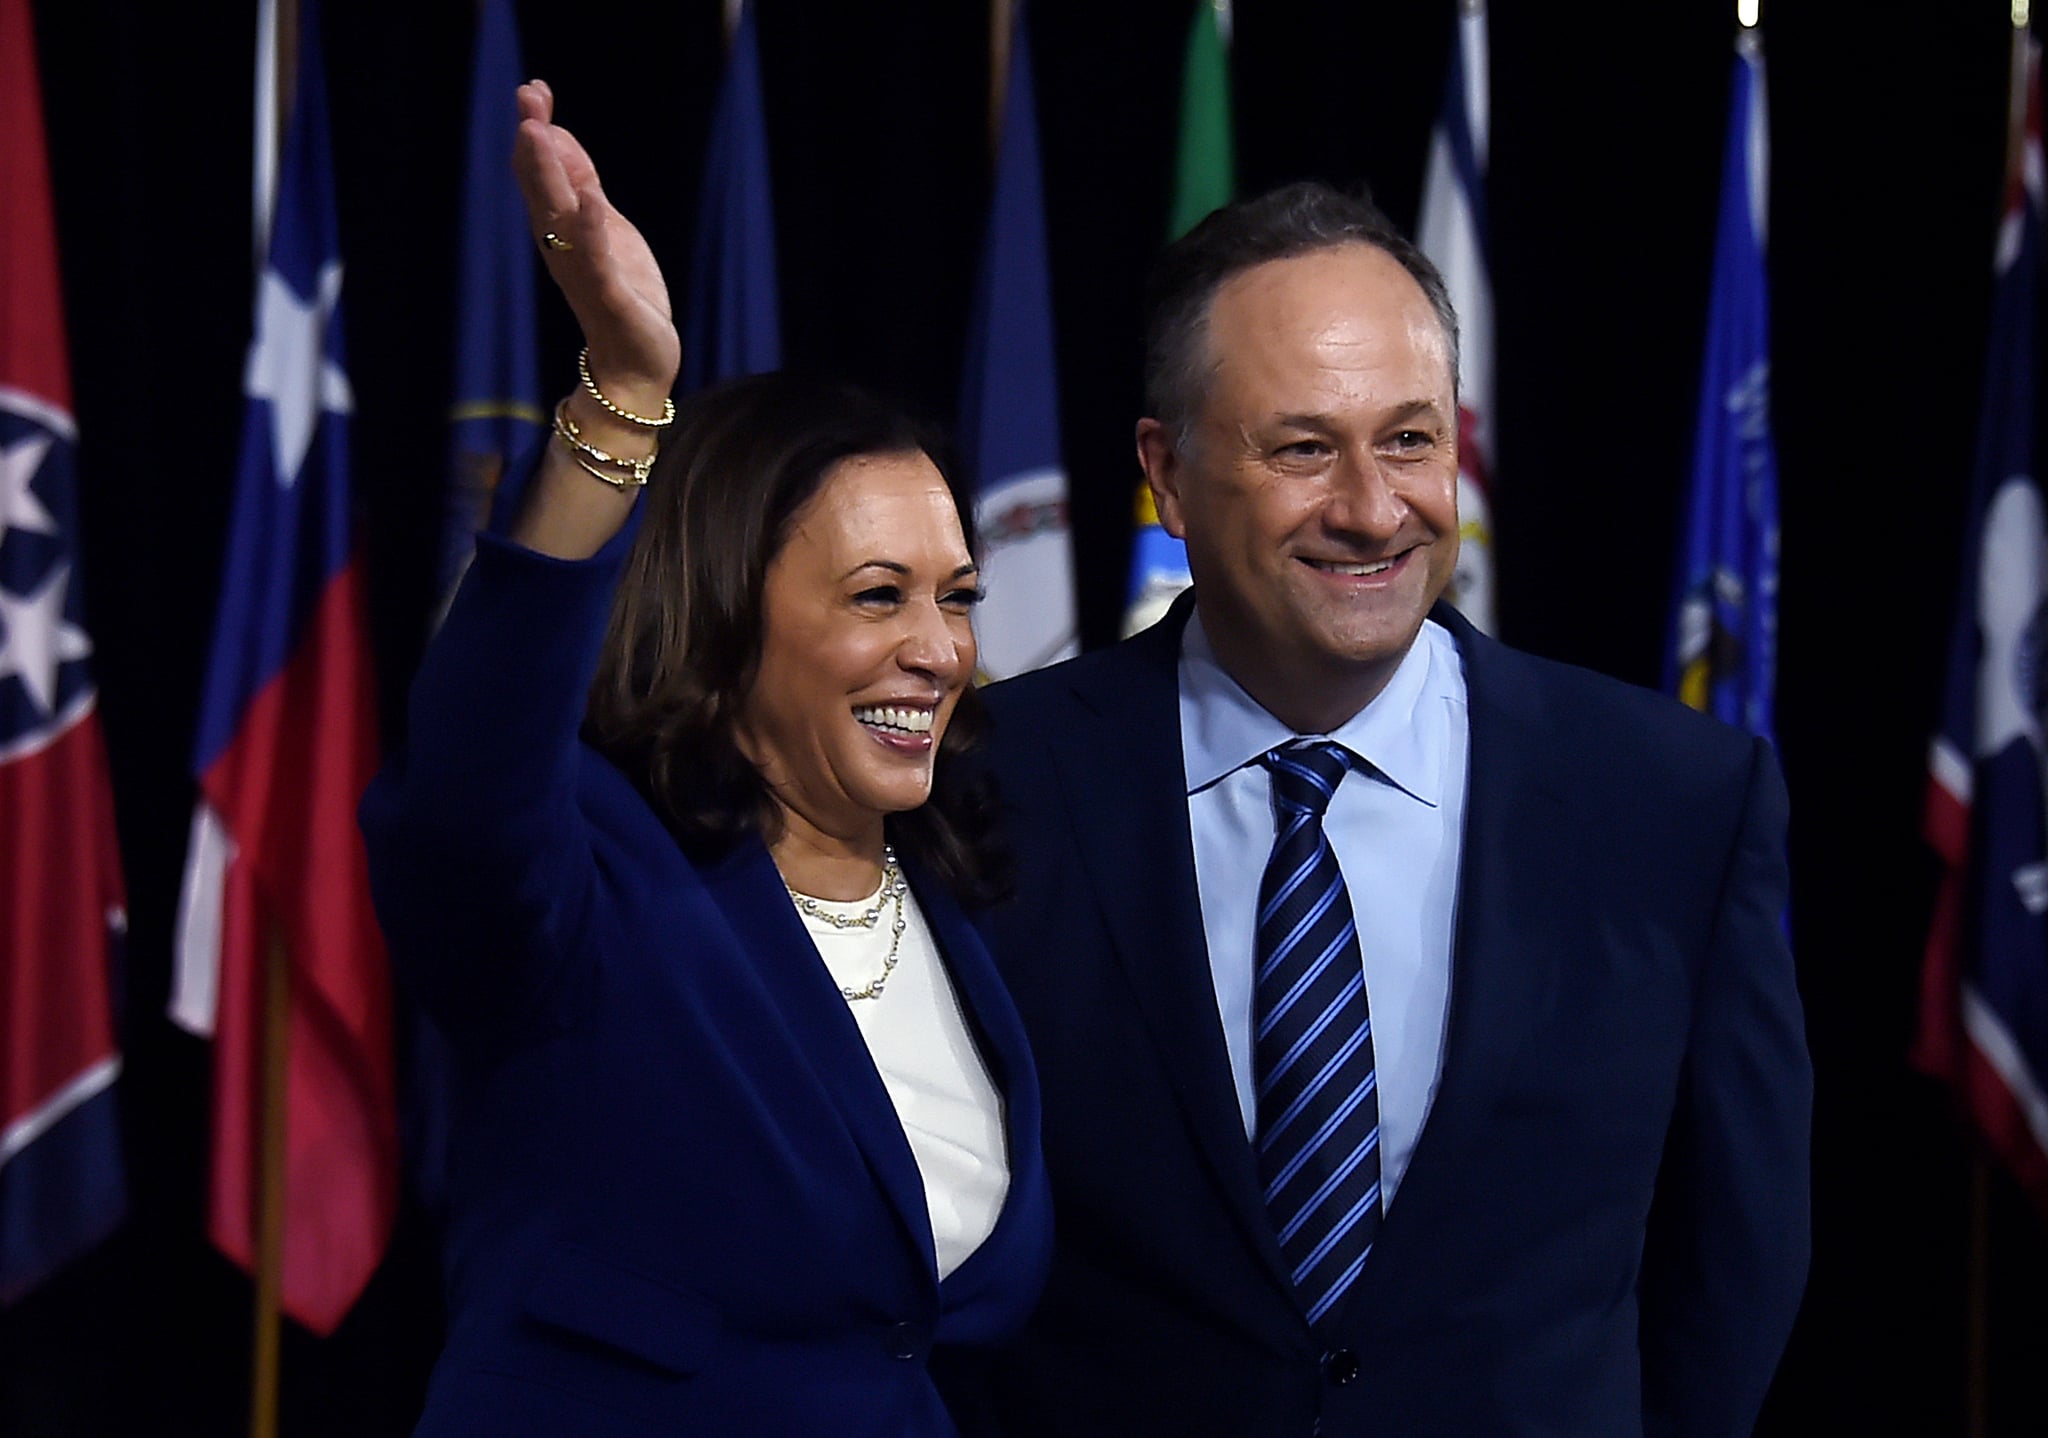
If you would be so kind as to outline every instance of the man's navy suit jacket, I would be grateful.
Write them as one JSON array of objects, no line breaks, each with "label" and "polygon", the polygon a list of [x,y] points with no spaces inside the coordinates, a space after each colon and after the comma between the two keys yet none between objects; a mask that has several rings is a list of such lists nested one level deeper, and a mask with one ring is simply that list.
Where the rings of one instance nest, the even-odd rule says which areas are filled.
[{"label": "man's navy suit jacket", "polygon": [[1313,1330],[1290,1284],[1266,1213],[1225,1054],[1196,889],[1177,714],[1177,661],[1187,599],[1164,622],[1129,642],[993,688],[993,758],[1022,875],[1017,901],[987,920],[998,962],[1023,1015],[1040,1068],[1058,1244],[1047,1295],[1023,1336],[963,1390],[984,1431],[1024,1435],[1349,1436],[1732,1434],[1749,1431],[1787,1337],[1808,1266],[1810,1069],[1786,936],[1785,794],[1770,747],[1643,690],[1501,647],[1439,605],[1462,655],[1469,690],[1470,778],[1442,1081],[1415,1153],[1358,1284]]}]

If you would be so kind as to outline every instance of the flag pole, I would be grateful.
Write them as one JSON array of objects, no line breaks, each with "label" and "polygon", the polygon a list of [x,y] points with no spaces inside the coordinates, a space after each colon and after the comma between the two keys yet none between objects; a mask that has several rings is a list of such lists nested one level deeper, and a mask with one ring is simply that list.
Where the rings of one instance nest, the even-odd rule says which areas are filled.
[{"label": "flag pole", "polygon": [[252,1357],[251,1438],[277,1438],[281,1360],[282,1257],[285,1211],[290,990],[289,958],[281,932],[272,926],[264,949],[263,1055],[259,1174],[256,1297]]},{"label": "flag pole", "polygon": [[991,156],[999,155],[1003,114],[1005,105],[1015,10],[1014,0],[990,0],[990,57],[989,114],[988,118]]},{"label": "flag pole", "polygon": [[[255,1296],[252,1336],[250,1438],[277,1438],[281,1381],[282,1265],[287,1134],[286,1094],[289,1042],[289,966],[283,936],[273,927],[266,942],[263,965],[262,1071],[259,1131]],[[267,263],[270,232],[275,221],[278,163],[294,100],[300,21],[298,0],[277,0],[262,7],[258,42],[274,41],[274,50],[259,57],[259,73],[267,62],[270,76],[259,76],[258,153],[268,161],[259,161],[258,227],[262,242],[257,268]],[[274,104],[262,106],[266,92]]]}]

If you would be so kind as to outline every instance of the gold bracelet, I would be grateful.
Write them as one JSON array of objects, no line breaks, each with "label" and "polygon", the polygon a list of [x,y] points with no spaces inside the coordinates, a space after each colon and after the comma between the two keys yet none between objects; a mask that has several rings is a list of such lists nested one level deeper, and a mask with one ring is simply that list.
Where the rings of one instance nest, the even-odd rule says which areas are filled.
[{"label": "gold bracelet", "polygon": [[[571,450],[572,458],[589,473],[620,489],[645,487],[656,458],[653,454],[641,460],[615,456],[590,444],[582,438],[580,430],[566,412],[566,397],[555,406],[553,432]],[[610,466],[619,472],[615,477],[594,467],[592,461],[597,465]]]},{"label": "gold bracelet", "polygon": [[587,460],[580,454],[572,453],[569,458],[588,474],[616,490],[623,491],[644,487],[646,480],[634,480],[624,475],[614,475],[601,470]]},{"label": "gold bracelet", "polygon": [[589,346],[585,345],[579,353],[577,364],[580,380],[585,391],[605,410],[620,419],[645,428],[659,429],[671,425],[675,416],[675,408],[672,398],[664,398],[662,416],[658,419],[648,418],[635,414],[616,405],[600,391],[588,366]]}]

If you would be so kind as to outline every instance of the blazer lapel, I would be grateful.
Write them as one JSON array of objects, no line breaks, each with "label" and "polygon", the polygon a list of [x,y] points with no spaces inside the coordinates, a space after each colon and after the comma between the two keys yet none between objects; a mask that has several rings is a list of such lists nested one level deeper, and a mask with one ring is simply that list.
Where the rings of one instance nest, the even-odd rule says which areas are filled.
[{"label": "blazer lapel", "polygon": [[976,1315],[965,1311],[987,1294],[1006,1294],[1019,1244],[1030,1239],[1019,1230],[1034,1223],[1044,1226],[1041,1096],[1026,1034],[983,941],[944,884],[907,860],[906,872],[967,1018],[969,1029],[1002,1101],[1009,1184],[1005,1203],[989,1236],[944,1282],[949,1324],[972,1325]]},{"label": "blazer lapel", "polygon": [[1185,595],[1165,619],[1126,645],[1127,664],[1078,676],[1073,692],[1095,732],[1051,751],[1073,805],[1075,836],[1111,938],[1206,1164],[1269,1277],[1292,1302],[1294,1289],[1268,1215],[1229,1066],[1211,973],[1196,881],[1179,723],[1177,670],[1180,637],[1192,605]]},{"label": "blazer lapel", "polygon": [[1566,739],[1554,733],[1538,692],[1519,671],[1520,657],[1474,631],[1454,610],[1440,604],[1431,617],[1451,631],[1463,655],[1468,695],[1470,759],[1447,1031],[1439,1087],[1421,1136],[1365,1271],[1373,1286],[1401,1292],[1400,1267],[1429,1258],[1407,1235],[1427,1224],[1430,1214],[1454,1207],[1459,1155],[1485,1140],[1485,1126],[1498,1095],[1513,1082],[1527,1036],[1554,1007],[1561,935],[1549,916],[1570,906],[1579,885],[1572,846],[1557,842],[1566,818],[1565,796],[1544,756]]},{"label": "blazer lapel", "polygon": [[729,855],[701,871],[704,883],[787,1019],[797,1051],[811,1068],[818,1087],[835,1107],[928,1271],[936,1274],[936,1258],[922,1180],[892,1102],[842,995],[830,978],[765,846],[756,838],[741,842]]}]

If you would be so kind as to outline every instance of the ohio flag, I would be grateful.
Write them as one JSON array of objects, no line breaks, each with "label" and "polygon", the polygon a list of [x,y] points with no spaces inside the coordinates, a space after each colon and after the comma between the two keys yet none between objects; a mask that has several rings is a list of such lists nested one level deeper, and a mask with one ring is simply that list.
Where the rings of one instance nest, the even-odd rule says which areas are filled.
[{"label": "ohio flag", "polygon": [[1771,425],[1768,294],[1765,264],[1768,143],[1762,51],[1756,29],[1744,28],[1737,41],[1692,477],[1681,563],[1681,584],[1666,680],[1685,703],[1761,736],[1772,736],[1777,616],[1779,536],[1776,457]]},{"label": "ohio flag", "polygon": [[1949,1082],[1990,1148],[2048,1213],[2048,816],[2044,816],[2048,710],[2048,506],[2035,472],[2033,445],[2037,403],[2034,320],[2042,247],[2044,175],[2038,45],[2015,32],[2012,143],[2005,206],[1996,249],[1996,291],[1961,590],[1951,643],[1940,727],[1931,746],[1925,834],[1942,861],[1942,881],[1924,963],[1915,1063]]},{"label": "ohio flag", "polygon": [[244,377],[246,409],[224,578],[195,746],[196,805],[182,896],[173,1018],[214,1040],[213,1144],[208,1215],[210,1238],[242,1266],[255,1267],[266,962],[282,961],[289,971],[283,1309],[317,1333],[334,1329],[379,1263],[392,1227],[398,1176],[389,975],[371,905],[355,808],[378,759],[371,668],[365,640],[362,565],[352,542],[348,473],[349,383],[344,369],[341,284],[317,7],[301,0],[296,102],[283,145],[269,252],[258,283],[254,331]]},{"label": "ohio flag", "polygon": [[1448,597],[1478,629],[1495,631],[1495,587],[1490,494],[1494,403],[1493,304],[1487,257],[1485,191],[1489,115],[1487,21],[1484,0],[1463,0],[1439,118],[1432,133],[1420,223],[1419,244],[1441,271],[1460,324],[1458,508],[1461,544]]},{"label": "ohio flag", "polygon": [[973,485],[988,600],[975,613],[980,668],[991,680],[1009,677],[1075,654],[1077,646],[1067,479],[1061,462],[1051,303],[1032,63],[1027,26],[1021,6],[1015,15],[992,205],[966,371],[959,432]]},{"label": "ohio flag", "polygon": [[682,389],[690,392],[725,379],[777,369],[782,364],[773,208],[755,9],[744,5],[713,112],[683,324]]},{"label": "ohio flag", "polygon": [[113,1088],[121,1066],[112,1013],[110,973],[125,926],[123,892],[78,566],[75,438],[29,0],[0,0],[0,1303],[12,1300],[116,1227],[126,1204]]}]

